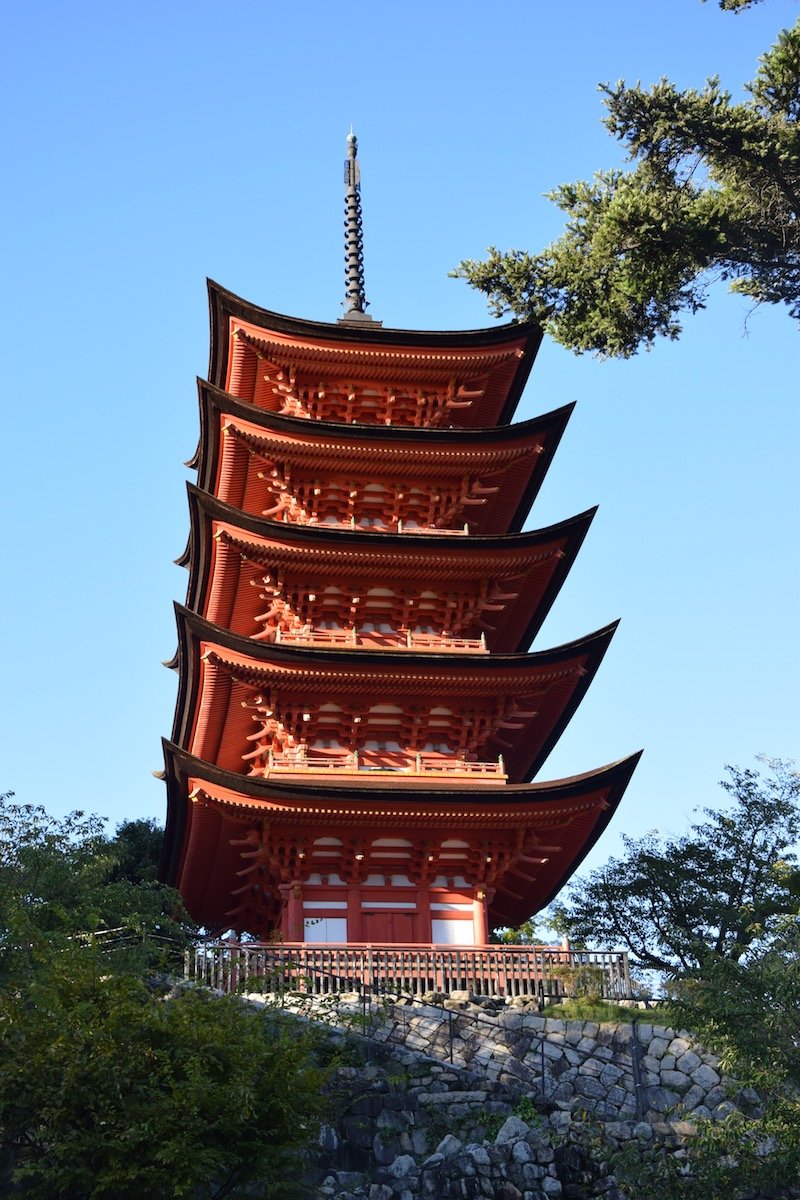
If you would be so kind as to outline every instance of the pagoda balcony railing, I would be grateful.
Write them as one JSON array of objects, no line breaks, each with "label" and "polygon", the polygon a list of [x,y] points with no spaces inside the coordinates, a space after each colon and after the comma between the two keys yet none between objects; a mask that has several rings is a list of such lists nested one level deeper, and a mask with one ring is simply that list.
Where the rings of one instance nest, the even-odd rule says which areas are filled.
[{"label": "pagoda balcony railing", "polygon": [[335,649],[370,648],[389,651],[406,651],[476,653],[488,653],[484,634],[477,638],[470,638],[414,632],[410,630],[402,630],[392,633],[376,632],[361,632],[355,629],[340,629],[330,630],[303,627],[291,630],[275,629],[275,643],[318,646]]},{"label": "pagoda balcony railing", "polygon": [[467,777],[472,782],[503,782],[507,778],[502,755],[495,761],[480,762],[438,755],[369,751],[352,751],[339,756],[324,756],[308,751],[306,746],[284,751],[268,750],[265,763],[255,763],[254,774],[267,776],[274,774],[315,773],[357,776],[366,773],[398,776],[434,778]]},{"label": "pagoda balcony railing", "polygon": [[[353,516],[343,521],[320,520],[314,516],[303,518],[302,523],[321,529],[342,529],[350,531],[385,533],[437,535],[450,536],[469,536],[469,526],[466,522],[461,527],[454,528],[404,523],[402,519],[392,522],[384,522],[374,525],[363,525]],[[284,523],[294,523],[287,510],[284,509],[282,519]]]},{"label": "pagoda balcony railing", "polygon": [[631,999],[631,979],[626,951],[578,951],[551,946],[438,946],[427,944],[242,943],[227,941],[201,944],[186,953],[186,976],[226,992],[272,992],[298,991],[312,996],[351,992],[419,996],[429,992],[450,993],[457,990],[488,996],[519,996],[557,998],[568,996],[581,974],[591,977],[605,998],[613,1000]]}]

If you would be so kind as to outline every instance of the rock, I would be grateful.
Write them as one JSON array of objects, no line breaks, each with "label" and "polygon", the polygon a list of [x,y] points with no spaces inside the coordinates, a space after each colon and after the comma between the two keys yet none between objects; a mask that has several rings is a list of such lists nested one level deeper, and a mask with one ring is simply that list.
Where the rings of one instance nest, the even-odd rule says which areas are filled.
[{"label": "rock", "polygon": [[662,1038],[656,1036],[651,1041],[648,1047],[648,1055],[653,1058],[661,1059],[666,1052],[669,1043]]},{"label": "rock", "polygon": [[334,1153],[338,1148],[339,1144],[339,1138],[334,1128],[324,1123],[320,1128],[318,1139],[318,1144],[323,1151]]},{"label": "rock", "polygon": [[487,1166],[491,1165],[491,1160],[485,1146],[475,1143],[465,1146],[464,1153],[469,1155],[476,1164],[480,1166]]},{"label": "rock", "polygon": [[387,1173],[393,1178],[398,1179],[403,1178],[416,1172],[417,1168],[414,1158],[409,1155],[399,1155],[387,1168]]},{"label": "rock", "polygon": [[690,1073],[693,1083],[703,1088],[707,1093],[711,1087],[716,1087],[720,1079],[714,1068],[703,1062]]},{"label": "rock", "polygon": [[678,1070],[682,1071],[689,1076],[696,1068],[700,1066],[702,1061],[699,1055],[690,1049],[678,1057],[676,1065]]},{"label": "rock", "polygon": [[691,1080],[687,1075],[677,1069],[675,1070],[662,1070],[661,1075],[661,1083],[662,1087],[671,1089],[681,1094],[688,1092],[691,1086]]},{"label": "rock", "polygon": [[437,1146],[435,1152],[437,1154],[441,1154],[444,1158],[452,1156],[461,1151],[463,1144],[459,1139],[452,1134],[447,1134]]},{"label": "rock", "polygon": [[561,1182],[556,1178],[546,1176],[541,1182],[541,1186],[542,1190],[546,1196],[556,1197],[560,1197],[563,1191]]},{"label": "rock", "polygon": [[512,1158],[514,1162],[522,1164],[532,1161],[533,1157],[532,1152],[526,1141],[521,1139],[514,1142],[512,1148]]},{"label": "rock", "polygon": [[675,1056],[676,1059],[691,1049],[691,1043],[682,1037],[676,1036],[671,1041],[668,1048],[668,1053]]},{"label": "rock", "polygon": [[659,1113],[665,1113],[676,1107],[680,1099],[679,1095],[675,1092],[663,1087],[647,1088],[647,1102],[650,1108]]},{"label": "rock", "polygon": [[503,1123],[495,1139],[495,1145],[503,1145],[523,1137],[529,1132],[529,1126],[519,1118],[512,1115]]},{"label": "rock", "polygon": [[638,1139],[644,1141],[650,1141],[653,1137],[653,1129],[649,1123],[642,1121],[636,1123],[633,1128],[633,1136]]},{"label": "rock", "polygon": [[697,1108],[698,1105],[702,1103],[705,1098],[705,1090],[701,1087],[695,1084],[689,1090],[683,1097],[681,1106],[684,1111],[690,1112]]},{"label": "rock", "polygon": [[725,1100],[716,1106],[713,1111],[713,1117],[718,1120],[722,1120],[732,1113],[736,1111],[736,1107],[732,1102]]},{"label": "rock", "polygon": [[591,1076],[582,1075],[575,1082],[575,1090],[579,1095],[596,1099],[605,1098],[607,1090],[605,1086],[597,1079]]}]

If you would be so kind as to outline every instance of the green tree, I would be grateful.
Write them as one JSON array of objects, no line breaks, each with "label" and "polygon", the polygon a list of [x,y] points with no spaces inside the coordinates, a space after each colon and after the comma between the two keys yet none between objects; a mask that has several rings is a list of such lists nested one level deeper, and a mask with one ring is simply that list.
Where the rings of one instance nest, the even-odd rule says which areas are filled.
[{"label": "green tree", "polygon": [[[182,947],[192,932],[178,893],[150,879],[154,833],[146,822],[122,825],[115,838],[106,837],[103,820],[77,811],[60,818],[52,817],[42,806],[17,804],[10,792],[0,796],[0,986],[26,974],[77,939],[99,935],[104,941],[110,959],[122,966],[132,957],[138,967],[146,960],[155,966],[164,946]],[[112,930],[124,936],[110,936]]]},{"label": "green tree", "polygon": [[205,1200],[242,1196],[271,1200],[295,1194],[299,1152],[313,1137],[322,1075],[315,1064],[309,1037],[268,1011],[252,1012],[236,997],[214,997],[198,988],[164,1000],[131,974],[105,974],[105,962],[95,948],[82,952],[75,948],[52,957],[50,972],[37,975],[23,987],[0,995],[0,1124],[5,1182],[0,1175],[0,1192],[14,1184],[26,1200],[171,1200],[182,1197]]},{"label": "green tree", "polygon": [[565,897],[552,906],[550,924],[577,944],[623,945],[639,966],[668,973],[679,971],[697,974],[711,956],[734,964],[768,949],[798,908],[798,872],[792,848],[800,832],[800,777],[787,763],[767,760],[768,773],[730,767],[722,785],[734,802],[727,811],[704,810],[706,820],[694,824],[685,836],[667,839],[652,833],[641,839],[625,838],[626,854],[572,884]]},{"label": "green tree", "polygon": [[[538,254],[490,247],[486,261],[465,260],[451,273],[487,295],[492,313],[536,320],[560,343],[576,352],[593,351],[606,356],[628,357],[660,336],[679,337],[679,314],[704,308],[710,282],[722,280],[755,303],[786,304],[793,316],[800,319],[800,22],[781,32],[774,46],[762,58],[747,100],[737,104],[714,77],[700,90],[681,90],[664,78],[649,90],[621,83],[600,86],[607,106],[606,128],[626,149],[632,169],[600,171],[592,180],[561,185],[548,196],[568,216],[564,234]],[[722,0],[721,7],[735,10],[748,6],[747,0]]]}]

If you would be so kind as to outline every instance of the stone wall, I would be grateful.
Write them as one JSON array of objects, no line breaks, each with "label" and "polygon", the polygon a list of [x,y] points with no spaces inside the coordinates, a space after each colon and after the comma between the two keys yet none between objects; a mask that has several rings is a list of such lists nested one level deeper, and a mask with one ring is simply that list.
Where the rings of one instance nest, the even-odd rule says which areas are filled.
[{"label": "stone wall", "polygon": [[[484,1082],[503,1085],[511,1093],[533,1095],[566,1111],[582,1110],[603,1121],[662,1121],[667,1117],[723,1117],[738,1106],[749,1112],[757,1111],[758,1097],[748,1090],[737,1091],[734,1081],[722,1074],[718,1059],[694,1043],[690,1034],[640,1019],[630,1023],[605,1024],[589,1021],[566,1021],[540,1014],[535,1004],[521,999],[500,1000],[455,993],[437,1003],[395,1002],[363,1007],[359,997],[338,997],[335,1008],[327,1010],[331,1019],[360,1029],[366,1022],[371,1041],[401,1047],[460,1068],[478,1069]],[[295,1008],[309,1002],[295,1000]]]}]

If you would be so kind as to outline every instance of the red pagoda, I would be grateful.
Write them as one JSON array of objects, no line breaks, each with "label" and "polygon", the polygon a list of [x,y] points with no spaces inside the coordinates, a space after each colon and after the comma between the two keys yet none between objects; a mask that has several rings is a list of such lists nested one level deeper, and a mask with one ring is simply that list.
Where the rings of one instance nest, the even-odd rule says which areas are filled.
[{"label": "red pagoda", "polygon": [[594,511],[541,530],[520,531],[569,418],[569,406],[519,424],[510,424],[542,336],[536,326],[516,324],[464,333],[387,330],[365,314],[357,143],[350,135],[346,168],[347,295],[345,316],[335,325],[292,319],[255,306],[210,283],[211,341],[209,381],[199,383],[201,433],[195,461],[197,486],[188,486],[192,529],[182,563],[190,569],[186,606],[177,606],[179,690],[172,738],[165,746],[168,811],[162,877],[181,890],[191,916],[211,931],[231,930],[293,942],[484,945],[491,927],[518,924],[554,897],[608,823],[639,757],[555,783],[531,783],[592,681],[615,626],[554,649],[528,651],[576,556]]}]

